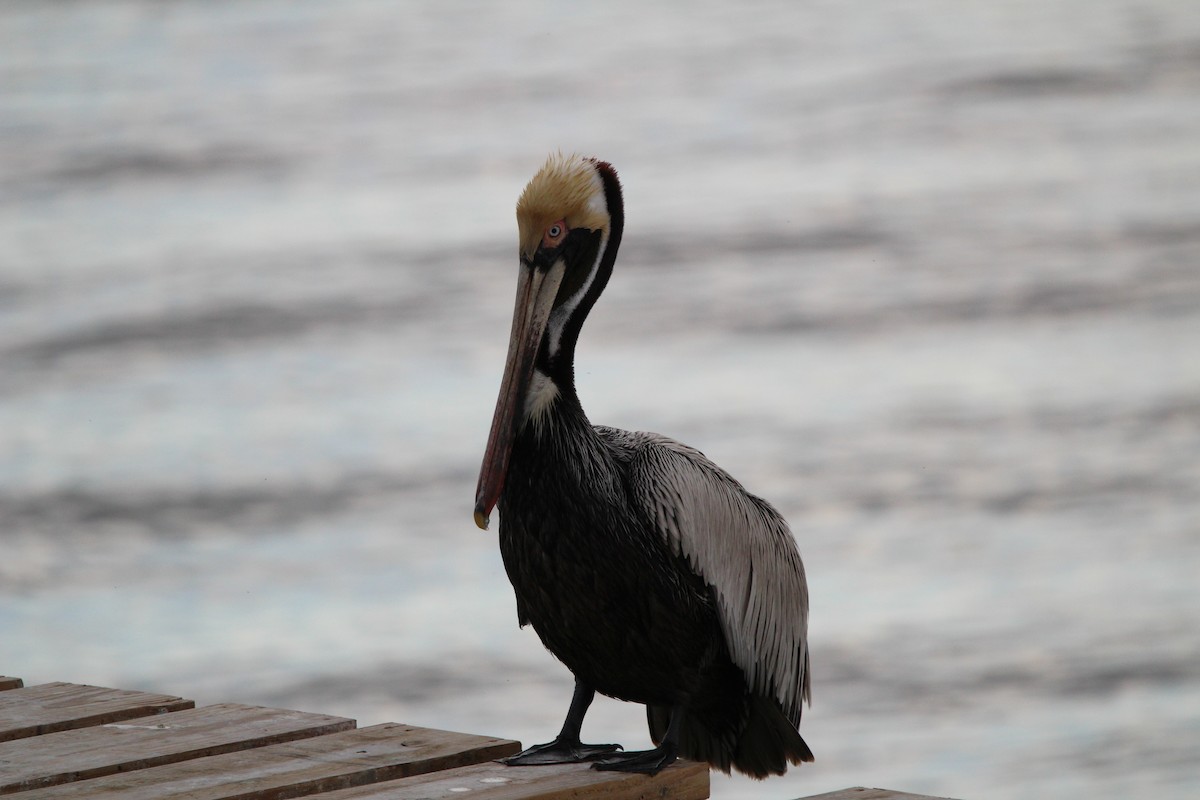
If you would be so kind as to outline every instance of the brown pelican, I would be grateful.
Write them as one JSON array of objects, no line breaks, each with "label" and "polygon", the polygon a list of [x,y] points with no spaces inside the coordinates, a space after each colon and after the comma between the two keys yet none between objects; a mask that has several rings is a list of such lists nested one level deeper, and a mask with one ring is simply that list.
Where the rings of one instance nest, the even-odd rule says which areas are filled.
[{"label": "brown pelican", "polygon": [[[796,543],[780,514],[693,448],[659,435],[591,425],[575,391],[573,361],[581,325],[609,279],[621,240],[624,214],[620,183],[612,165],[591,158],[551,156],[526,187],[517,204],[520,267],[508,355],[477,488],[475,522],[486,529],[490,512],[499,503],[499,546],[515,594],[520,625],[532,624],[543,643],[575,676],[575,691],[558,738],[509,758],[508,764],[539,764],[594,760],[598,769],[656,773],[680,756],[761,778],[814,758],[798,730],[803,702],[810,701],[806,579]],[[621,746],[581,743],[582,720],[596,692],[645,705],[654,750],[620,753]]]}]

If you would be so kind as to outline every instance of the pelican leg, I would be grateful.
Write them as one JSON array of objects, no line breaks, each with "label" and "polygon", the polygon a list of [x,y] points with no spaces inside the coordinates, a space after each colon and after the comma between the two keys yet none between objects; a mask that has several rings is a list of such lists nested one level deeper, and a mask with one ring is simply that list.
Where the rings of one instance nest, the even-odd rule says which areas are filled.
[{"label": "pelican leg", "polygon": [[579,740],[584,717],[596,693],[591,687],[576,680],[572,701],[561,731],[553,741],[532,746],[517,754],[500,760],[503,764],[515,766],[584,762],[622,750],[620,744],[584,744]]},{"label": "pelican leg", "polygon": [[667,730],[658,746],[652,750],[633,751],[594,762],[591,768],[599,770],[633,772],[654,775],[677,760],[679,736],[684,712],[683,706],[675,706],[672,710]]}]

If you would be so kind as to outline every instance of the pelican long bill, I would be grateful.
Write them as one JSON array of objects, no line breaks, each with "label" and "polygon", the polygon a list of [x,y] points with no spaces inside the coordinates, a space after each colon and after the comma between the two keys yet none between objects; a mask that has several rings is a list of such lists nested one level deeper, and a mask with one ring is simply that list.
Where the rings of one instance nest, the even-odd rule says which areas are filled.
[{"label": "pelican long bill", "polygon": [[520,269],[507,358],[477,485],[474,518],[479,529],[487,530],[491,512],[498,501],[503,488],[514,438],[523,420],[524,410],[523,406],[545,330],[564,272],[563,263],[557,262],[548,269],[538,268],[523,258]]}]

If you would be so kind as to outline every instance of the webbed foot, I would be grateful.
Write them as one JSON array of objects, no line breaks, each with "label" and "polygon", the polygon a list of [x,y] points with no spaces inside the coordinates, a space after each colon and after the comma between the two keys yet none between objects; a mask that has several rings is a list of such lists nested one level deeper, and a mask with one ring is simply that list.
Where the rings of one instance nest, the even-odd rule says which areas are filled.
[{"label": "webbed foot", "polygon": [[519,766],[585,762],[620,751],[622,747],[618,744],[585,744],[577,740],[568,740],[560,736],[551,742],[532,746],[515,755],[499,760],[508,766]]},{"label": "webbed foot", "polygon": [[663,746],[650,750],[628,752],[621,755],[596,761],[592,765],[593,769],[609,771],[619,771],[640,773],[655,775],[676,760],[677,756],[676,748],[665,744]]}]

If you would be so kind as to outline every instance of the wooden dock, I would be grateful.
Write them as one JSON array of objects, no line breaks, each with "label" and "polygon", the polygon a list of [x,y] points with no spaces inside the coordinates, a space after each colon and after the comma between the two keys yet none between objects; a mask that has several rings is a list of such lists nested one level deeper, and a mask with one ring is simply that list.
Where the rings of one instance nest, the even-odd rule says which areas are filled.
[{"label": "wooden dock", "polygon": [[[66,683],[50,683],[26,687],[19,678],[0,677],[0,795],[14,795],[16,800],[116,800],[282,800],[302,797],[320,800],[410,800],[470,796],[478,800],[659,799],[700,800],[709,796],[708,766],[680,761],[653,777],[591,770],[587,764],[508,768],[494,760],[520,751],[518,741],[389,723],[358,729],[355,720],[329,715],[227,703],[196,708],[193,701],[174,696]],[[857,788],[820,796],[820,800],[912,800],[918,796],[882,790]]]}]

